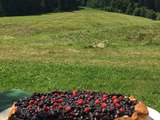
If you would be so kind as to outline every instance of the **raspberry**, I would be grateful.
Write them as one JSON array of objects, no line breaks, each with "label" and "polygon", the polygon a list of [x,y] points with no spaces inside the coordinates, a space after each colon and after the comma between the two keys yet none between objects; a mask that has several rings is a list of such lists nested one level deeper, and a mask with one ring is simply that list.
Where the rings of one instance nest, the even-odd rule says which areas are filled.
[{"label": "raspberry", "polygon": [[119,108],[120,106],[120,104],[116,103],[114,104],[116,108]]},{"label": "raspberry", "polygon": [[119,100],[115,98],[113,101],[114,105],[115,104],[119,102]]},{"label": "raspberry", "polygon": [[91,99],[91,97],[88,97],[87,100],[90,101]]},{"label": "raspberry", "polygon": [[53,105],[56,106],[59,104],[55,102]]},{"label": "raspberry", "polygon": [[71,111],[71,107],[70,106],[66,106],[68,107],[65,107],[65,111],[67,112]]},{"label": "raspberry", "polygon": [[116,99],[118,97],[116,96],[112,96],[112,99]]},{"label": "raspberry", "polygon": [[96,101],[95,99],[95,104],[100,104],[100,102],[98,98]]},{"label": "raspberry", "polygon": [[63,109],[63,106],[61,104],[59,107],[58,105],[58,109]]},{"label": "raspberry", "polygon": [[108,99],[105,97],[103,97],[102,100],[104,102]]},{"label": "raspberry", "polygon": [[119,110],[121,111],[119,112],[124,112],[125,111],[124,108],[121,107]]},{"label": "raspberry", "polygon": [[84,112],[88,113],[89,111],[90,113],[90,108],[88,107],[84,109]]},{"label": "raspberry", "polygon": [[58,99],[58,102],[61,103],[63,102],[63,99]]},{"label": "raspberry", "polygon": [[101,108],[106,108],[107,106],[107,104],[106,103],[102,103],[101,106]]},{"label": "raspberry", "polygon": [[84,101],[82,100],[84,99],[79,99],[77,102],[78,105],[82,105]]}]

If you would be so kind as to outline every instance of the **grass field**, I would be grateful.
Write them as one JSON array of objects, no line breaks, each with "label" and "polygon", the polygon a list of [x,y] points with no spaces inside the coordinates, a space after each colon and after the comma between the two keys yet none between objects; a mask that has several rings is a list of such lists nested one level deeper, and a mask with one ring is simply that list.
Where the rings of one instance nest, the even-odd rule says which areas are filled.
[{"label": "grass field", "polygon": [[[127,95],[134,95],[141,100],[143,100],[150,106],[160,111],[160,22],[138,17],[100,11],[92,9],[85,9],[73,12],[57,13],[52,13],[38,16],[8,17],[4,17],[0,18],[0,90],[3,91],[15,88],[19,88],[26,91],[33,92],[57,90],[70,90],[74,89],[102,91],[109,92],[123,93]],[[87,47],[96,42],[101,42],[102,40],[106,46],[104,49]]]}]

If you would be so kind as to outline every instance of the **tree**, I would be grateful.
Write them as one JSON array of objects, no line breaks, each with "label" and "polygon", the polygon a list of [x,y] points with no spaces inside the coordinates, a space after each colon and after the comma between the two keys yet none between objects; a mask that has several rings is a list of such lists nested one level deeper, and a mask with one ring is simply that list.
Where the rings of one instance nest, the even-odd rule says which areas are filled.
[{"label": "tree", "polygon": [[129,5],[127,7],[126,13],[131,15],[133,13],[134,9],[134,4],[133,3],[129,3]]},{"label": "tree", "polygon": [[97,5],[97,0],[88,0],[87,2],[87,6],[89,6],[95,8],[99,5]]},{"label": "tree", "polygon": [[85,6],[87,6],[87,0],[81,0],[81,1],[80,5]]},{"label": "tree", "polygon": [[154,0],[154,4],[155,10],[160,12],[160,0]]},{"label": "tree", "polygon": [[145,17],[146,15],[147,9],[145,7],[141,7],[143,8],[140,8],[140,16]]},{"label": "tree", "polygon": [[147,10],[146,13],[146,17],[152,19],[156,19],[157,16],[155,11],[151,10]]},{"label": "tree", "polygon": [[133,15],[138,16],[140,16],[141,12],[141,9],[139,8],[135,8],[134,12],[133,10]]},{"label": "tree", "polygon": [[3,7],[2,6],[2,2],[0,0],[0,16],[3,16],[4,14]]}]

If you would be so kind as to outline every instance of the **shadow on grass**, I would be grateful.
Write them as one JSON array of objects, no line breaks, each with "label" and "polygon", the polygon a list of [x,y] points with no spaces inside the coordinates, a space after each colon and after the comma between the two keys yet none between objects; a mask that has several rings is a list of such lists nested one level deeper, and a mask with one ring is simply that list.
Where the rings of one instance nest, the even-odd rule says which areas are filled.
[{"label": "shadow on grass", "polygon": [[31,95],[31,93],[28,93],[18,89],[14,89],[1,93],[0,91],[0,112],[6,109],[12,105],[14,101],[15,101],[21,98],[26,97]]}]

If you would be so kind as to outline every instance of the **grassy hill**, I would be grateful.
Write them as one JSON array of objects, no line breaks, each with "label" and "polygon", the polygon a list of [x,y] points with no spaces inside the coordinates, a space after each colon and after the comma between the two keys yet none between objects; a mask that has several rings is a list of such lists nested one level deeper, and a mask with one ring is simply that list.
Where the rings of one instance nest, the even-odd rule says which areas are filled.
[{"label": "grassy hill", "polygon": [[[70,90],[74,89],[89,90],[112,92],[134,95],[138,98],[145,101],[148,105],[160,110],[160,91],[159,93],[160,78],[160,22],[139,17],[129,16],[121,14],[105,12],[92,9],[84,9],[80,11],[60,13],[53,13],[36,16],[12,17],[4,17],[0,18],[0,90],[2,91],[14,88],[19,88],[24,90],[33,92],[57,90]],[[91,48],[90,46],[94,43],[100,43],[103,42],[107,46],[103,49],[99,48]]]}]

